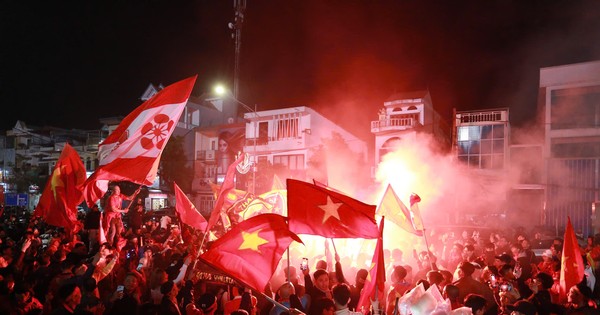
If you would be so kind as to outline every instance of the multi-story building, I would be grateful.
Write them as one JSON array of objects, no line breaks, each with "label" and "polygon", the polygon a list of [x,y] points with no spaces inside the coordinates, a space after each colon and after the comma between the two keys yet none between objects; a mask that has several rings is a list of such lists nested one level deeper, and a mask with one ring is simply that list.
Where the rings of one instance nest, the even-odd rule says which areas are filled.
[{"label": "multi-story building", "polygon": [[[193,189],[198,191],[195,201],[196,206],[204,215],[212,211],[214,197],[208,182],[221,183],[226,172],[226,165],[232,161],[233,157],[227,157],[222,145],[227,145],[229,151],[235,155],[241,152],[247,153],[249,158],[245,169],[241,167],[242,173],[237,175],[237,188],[258,194],[270,190],[273,177],[266,178],[265,174],[274,174],[281,178],[292,178],[309,181],[308,165],[316,148],[320,147],[325,139],[331,139],[335,133],[345,142],[356,157],[366,161],[367,147],[365,142],[309,107],[301,106],[297,107],[252,112],[244,114],[245,123],[234,123],[208,128],[198,128],[196,134],[196,155],[197,165]],[[328,172],[327,176],[330,184],[337,183],[334,172]]]},{"label": "multi-story building", "polygon": [[[265,163],[281,168],[279,178],[292,178],[309,181],[314,178],[307,178],[315,174],[308,174],[308,166],[316,149],[323,145],[326,139],[334,139],[334,135],[341,141],[345,142],[353,155],[363,161],[367,160],[367,147],[365,142],[311,108],[304,106],[262,111],[243,114],[246,121],[244,152],[248,153],[250,157],[250,162],[259,165]],[[327,165],[324,177],[319,179],[325,180],[331,185],[342,185],[332,165]],[[257,185],[255,175],[259,170],[253,169],[247,181],[249,191],[264,191],[266,187],[262,188]],[[326,165],[329,161],[320,161]],[[334,160],[332,156],[330,162]]]},{"label": "multi-story building", "polygon": [[379,163],[384,155],[389,152],[394,150],[394,142],[406,137],[416,138],[420,132],[426,133],[433,137],[439,145],[442,150],[446,150],[450,148],[450,127],[438,112],[434,109],[429,91],[421,90],[423,91],[417,91],[393,94],[388,100],[384,102],[384,107],[379,112],[377,121],[371,121],[371,131],[375,136],[375,164]]},{"label": "multi-story building", "polygon": [[538,106],[543,116],[544,142],[543,153],[544,171],[543,180],[545,187],[545,224],[561,230],[566,224],[567,217],[570,217],[576,231],[586,235],[591,235],[599,232],[600,215],[596,213],[600,190],[600,61],[589,62],[543,68],[540,71],[539,97]]},{"label": "multi-story building", "polygon": [[509,119],[509,110],[505,108],[470,111],[454,112],[454,125],[455,135],[453,136],[454,148],[457,159],[468,170],[465,174],[472,184],[467,191],[456,192],[457,194],[465,193],[469,196],[456,196],[460,200],[470,200],[469,204],[462,201],[460,206],[455,209],[454,213],[464,219],[468,219],[474,216],[506,215],[506,204],[507,196],[505,187],[507,178],[506,173],[508,169],[510,128]]},{"label": "multi-story building", "polygon": [[[2,139],[2,144],[0,148],[2,160],[2,182],[7,192],[31,193],[33,197],[38,194],[48,176],[52,171],[61,153],[65,143],[69,143],[79,154],[88,174],[94,171],[98,164],[96,157],[99,143],[103,137],[103,130],[70,130],[46,126],[44,127],[29,126],[22,121],[17,121],[13,128],[6,131],[6,135]],[[32,181],[29,187],[18,187],[7,183],[21,175],[17,175],[18,171],[25,173],[35,172],[37,183]],[[32,197],[28,207],[33,208],[38,202]]]}]

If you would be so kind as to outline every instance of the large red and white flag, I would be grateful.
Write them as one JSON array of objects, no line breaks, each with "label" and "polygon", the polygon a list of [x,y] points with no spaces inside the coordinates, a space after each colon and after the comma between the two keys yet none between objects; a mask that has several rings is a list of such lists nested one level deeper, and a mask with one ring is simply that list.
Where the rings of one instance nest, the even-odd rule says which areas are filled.
[{"label": "large red and white flag", "polygon": [[68,230],[76,233],[79,228],[77,217],[77,206],[83,201],[82,186],[86,178],[86,174],[85,167],[79,155],[75,149],[67,143],[65,146],[43,191],[38,204],[35,209],[33,215],[42,217],[46,223],[56,226],[63,227]]},{"label": "large red and white flag", "polygon": [[84,185],[85,196],[87,203],[91,205],[100,199],[107,190],[109,181],[128,181],[142,185],[151,185],[155,179],[161,155],[184,109],[195,83],[197,76],[177,82],[165,88],[131,112],[120,124],[99,146],[98,156],[100,165]]},{"label": "large red and white flag", "polygon": [[178,185],[174,182],[174,186],[176,201],[176,211],[179,213],[180,221],[194,228],[199,229],[203,231],[206,227],[207,223],[206,219],[203,217],[186,195],[183,192]]}]

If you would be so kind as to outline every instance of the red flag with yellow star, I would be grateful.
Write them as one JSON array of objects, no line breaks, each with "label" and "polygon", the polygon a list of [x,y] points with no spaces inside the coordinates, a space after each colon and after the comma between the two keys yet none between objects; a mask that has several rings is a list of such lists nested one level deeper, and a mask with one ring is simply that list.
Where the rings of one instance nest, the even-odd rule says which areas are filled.
[{"label": "red flag with yellow star", "polygon": [[284,217],[276,214],[261,214],[239,223],[212,244],[209,250],[202,254],[200,258],[209,264],[257,291],[262,292],[275,271],[283,253],[288,247],[292,240],[302,243],[299,237],[289,230]]},{"label": "red flag with yellow star", "polygon": [[76,232],[79,228],[77,217],[77,207],[83,200],[82,186],[86,179],[86,174],[85,167],[79,155],[73,147],[66,143],[65,146],[43,191],[39,202],[34,211],[34,216],[42,217],[46,223]]},{"label": "red flag with yellow star", "polygon": [[583,260],[574,230],[569,216],[568,218],[567,225],[565,230],[560,273],[560,297],[566,299],[567,293],[572,286],[578,284],[583,279],[584,273],[584,267]]},{"label": "red flag with yellow star", "polygon": [[287,179],[288,210],[289,226],[291,231],[300,234],[318,235],[329,238],[378,238],[379,232],[374,218],[375,206],[366,204],[333,190],[297,180]]},{"label": "red flag with yellow star", "polygon": [[384,218],[382,217],[380,221],[379,233],[380,233],[378,238],[369,272],[365,281],[365,284],[361,292],[359,300],[356,309],[360,312],[363,308],[368,311],[371,300],[376,300],[385,301],[384,297],[386,276],[385,278],[385,266],[383,250],[383,236]]}]

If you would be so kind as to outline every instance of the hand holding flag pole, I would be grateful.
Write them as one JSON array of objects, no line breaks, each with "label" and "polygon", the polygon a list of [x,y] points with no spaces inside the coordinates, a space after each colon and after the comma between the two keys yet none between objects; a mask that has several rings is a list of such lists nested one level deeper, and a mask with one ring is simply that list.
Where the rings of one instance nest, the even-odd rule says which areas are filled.
[{"label": "hand holding flag pole", "polygon": [[330,238],[331,242],[333,246],[334,252],[334,258],[336,262],[339,261],[339,256],[335,245],[334,240],[333,238]]},{"label": "hand holding flag pole", "polygon": [[137,196],[140,192],[143,185],[140,185],[134,193],[129,197],[127,198],[131,200],[131,201],[127,207],[127,211],[130,210],[131,207],[134,203],[134,201]]},{"label": "hand holding flag pole", "polygon": [[425,243],[429,259],[431,269],[434,270],[434,264],[432,256],[426,235],[426,231],[423,222],[418,205],[421,199],[416,193],[412,193],[410,197],[410,205],[411,218],[414,228],[418,231],[422,231],[422,235]]}]

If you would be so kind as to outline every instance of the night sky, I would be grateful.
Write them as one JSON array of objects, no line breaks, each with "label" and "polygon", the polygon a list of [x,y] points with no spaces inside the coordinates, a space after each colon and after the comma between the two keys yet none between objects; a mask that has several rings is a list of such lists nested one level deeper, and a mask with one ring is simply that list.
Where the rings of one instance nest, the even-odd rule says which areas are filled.
[{"label": "night sky", "polygon": [[[462,110],[482,108],[510,107],[513,125],[523,125],[535,117],[539,68],[600,59],[600,1],[515,0],[511,1],[362,1],[340,0],[264,1],[248,0],[242,34],[240,92],[239,99],[261,110],[302,105],[311,106],[344,126],[352,127],[358,135],[369,135],[369,125],[387,98],[395,92],[429,89],[435,107],[449,120],[453,107]],[[4,1],[0,10],[1,39],[0,60],[1,129],[11,128],[18,119],[33,125],[48,125],[67,128],[95,129],[100,127],[99,118],[125,115],[140,104],[139,98],[149,83],[167,85],[195,74],[200,75],[193,94],[200,95],[217,82],[232,82],[235,44],[226,23],[234,21],[232,0],[194,1],[164,0],[100,1]]]}]

